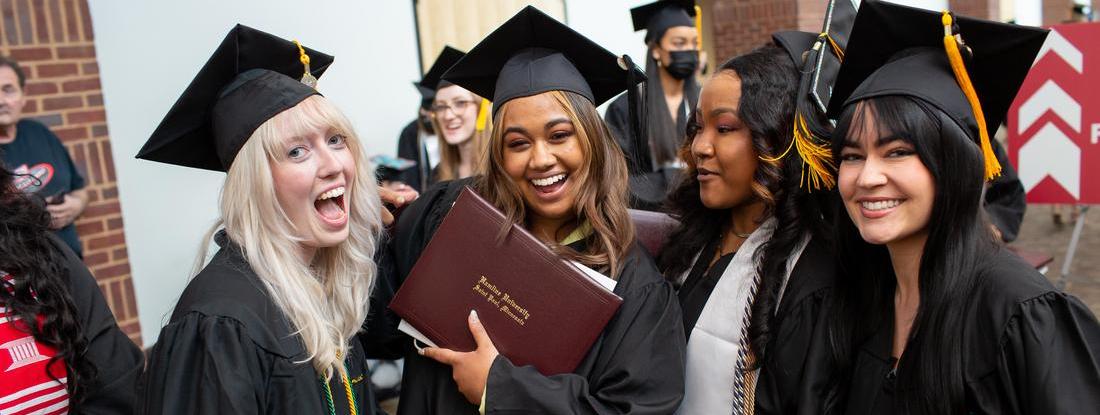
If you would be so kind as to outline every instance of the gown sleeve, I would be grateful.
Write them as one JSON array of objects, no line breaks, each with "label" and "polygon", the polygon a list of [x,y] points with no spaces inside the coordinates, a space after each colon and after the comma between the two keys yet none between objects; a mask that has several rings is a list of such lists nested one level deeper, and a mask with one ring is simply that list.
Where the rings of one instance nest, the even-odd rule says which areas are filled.
[{"label": "gown sleeve", "polygon": [[565,374],[544,376],[531,366],[516,367],[503,356],[498,357],[491,367],[486,390],[486,414],[515,413],[559,414],[672,414],[683,398],[684,378],[684,336],[678,300],[668,282],[660,281],[637,287],[634,292],[623,293],[624,303],[590,353],[597,353],[595,360],[586,359],[582,365],[591,363],[590,375]]},{"label": "gown sleeve", "polygon": [[772,320],[778,324],[778,332],[774,333],[775,338],[770,342],[767,360],[762,366],[755,396],[755,414],[824,414],[824,398],[835,380],[827,345],[822,339],[826,338],[827,326],[825,309],[830,288],[821,288],[803,298],[787,311],[781,320]]},{"label": "gown sleeve", "polygon": [[225,317],[208,317],[193,311],[162,329],[157,345],[151,353],[140,397],[142,414],[258,414],[264,411],[261,405],[264,400],[263,354],[248,336],[244,327],[236,320]]},{"label": "gown sleeve", "polygon": [[991,140],[995,154],[1002,167],[1001,175],[991,182],[985,194],[985,209],[990,222],[1000,230],[1004,242],[1010,242],[1016,239],[1026,210],[1026,193],[1002,146],[995,140]]},{"label": "gown sleeve", "polygon": [[1051,292],[1020,303],[1017,312],[1007,323],[1000,342],[1001,350],[997,363],[994,382],[980,382],[972,398],[981,409],[980,413],[997,414],[1042,414],[1046,415],[1095,413],[1100,407],[1100,337],[1100,325],[1093,314],[1075,297],[1058,292]]},{"label": "gown sleeve", "polygon": [[81,413],[102,414],[129,413],[133,411],[135,384],[144,364],[141,350],[121,331],[96,282],[85,266],[63,242],[56,240],[55,244],[64,253],[72,299],[81,323],[88,346],[86,355],[96,368],[96,377],[87,387],[85,398],[79,407]]}]

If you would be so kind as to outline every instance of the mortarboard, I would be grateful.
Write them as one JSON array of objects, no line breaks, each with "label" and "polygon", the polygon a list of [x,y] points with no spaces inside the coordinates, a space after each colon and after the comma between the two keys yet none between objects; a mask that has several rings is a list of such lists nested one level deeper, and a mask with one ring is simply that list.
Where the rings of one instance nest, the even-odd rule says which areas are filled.
[{"label": "mortarboard", "polygon": [[260,125],[279,113],[295,106],[308,97],[318,93],[312,85],[334,61],[332,57],[270,34],[238,24],[228,34],[182,94],[138,153],[137,158],[183,166],[225,172],[245,142]]},{"label": "mortarboard", "polygon": [[455,48],[449,46],[445,46],[420,82],[418,87],[433,91],[433,96],[435,91],[450,84],[442,79],[443,74],[463,57],[465,53]]},{"label": "mortarboard", "polygon": [[589,39],[533,7],[527,6],[491,33],[445,73],[443,79],[465,88],[482,97],[492,97],[494,114],[508,100],[556,90],[573,92],[585,97],[597,106],[644,80],[645,76],[629,59],[621,59]]},{"label": "mortarboard", "polygon": [[1046,37],[1048,30],[964,17],[956,18],[948,12],[939,13],[878,1],[866,0],[860,6],[828,109],[831,117],[836,118],[844,107],[860,100],[886,95],[902,95],[917,98],[941,110],[959,125],[982,149],[985,160],[985,177],[988,181],[999,174],[1000,168],[989,141],[1005,116]]},{"label": "mortarboard", "polygon": [[795,148],[803,162],[803,173],[800,186],[806,185],[812,190],[821,188],[830,189],[835,183],[833,172],[835,168],[827,139],[831,125],[825,114],[835,79],[845,55],[844,51],[856,12],[856,7],[851,0],[829,0],[822,28],[818,34],[796,31],[778,32],[772,35],[773,41],[780,47],[787,51],[799,73],[799,82],[796,99],[796,112],[794,117],[793,138],[789,148],[780,156],[763,158],[774,163],[789,153],[791,147]]},{"label": "mortarboard", "polygon": [[683,26],[696,27],[696,22],[694,18],[696,11],[694,0],[661,0],[630,9],[633,25],[635,31],[647,30],[645,42],[648,43],[662,36],[666,30],[672,27]]},{"label": "mortarboard", "polygon": [[444,72],[462,57],[465,53],[446,45],[427,72],[419,82],[414,82],[414,86],[416,87],[422,98],[421,103],[421,108],[428,110],[432,105],[436,92],[441,86],[442,81],[441,77]]}]

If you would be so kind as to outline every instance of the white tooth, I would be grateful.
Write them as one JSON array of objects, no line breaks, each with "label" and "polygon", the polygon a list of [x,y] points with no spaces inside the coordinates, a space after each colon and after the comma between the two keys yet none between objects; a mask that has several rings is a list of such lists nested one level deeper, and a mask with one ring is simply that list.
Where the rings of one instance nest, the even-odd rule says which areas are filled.
[{"label": "white tooth", "polygon": [[565,178],[565,174],[561,174],[550,177],[541,179],[531,179],[532,183],[540,187],[544,186],[548,186],[557,182]]}]

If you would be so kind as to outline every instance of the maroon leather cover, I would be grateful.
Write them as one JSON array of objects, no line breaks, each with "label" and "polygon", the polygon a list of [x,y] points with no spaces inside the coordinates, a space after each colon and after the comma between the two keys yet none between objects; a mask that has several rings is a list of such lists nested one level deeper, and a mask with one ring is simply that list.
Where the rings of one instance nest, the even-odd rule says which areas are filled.
[{"label": "maroon leather cover", "polygon": [[[391,309],[440,347],[463,351],[472,351],[477,347],[466,322],[471,309],[476,310],[497,350],[517,366],[532,365],[544,375],[573,372],[623,301],[587,277],[580,269],[560,258],[523,228],[507,222],[502,214],[468,187],[461,193],[390,304]],[[500,238],[503,228],[511,228],[504,238]]]}]

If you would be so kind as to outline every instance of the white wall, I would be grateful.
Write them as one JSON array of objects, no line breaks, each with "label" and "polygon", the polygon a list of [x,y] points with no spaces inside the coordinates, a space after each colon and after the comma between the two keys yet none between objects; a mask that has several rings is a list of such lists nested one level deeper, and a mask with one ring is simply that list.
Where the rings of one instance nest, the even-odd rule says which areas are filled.
[{"label": "white wall", "polygon": [[209,0],[126,2],[91,0],[89,4],[94,28],[108,125],[110,131],[139,315],[145,344],[152,345],[189,278],[190,268],[203,234],[217,216],[217,198],[225,175],[133,159],[135,154],[234,23],[241,23],[285,37],[296,38],[308,46],[337,57],[319,84],[319,89],[349,116],[369,153],[393,153],[399,131],[411,118],[419,99],[409,82],[420,78],[411,1],[313,0],[246,0],[224,1]]}]

